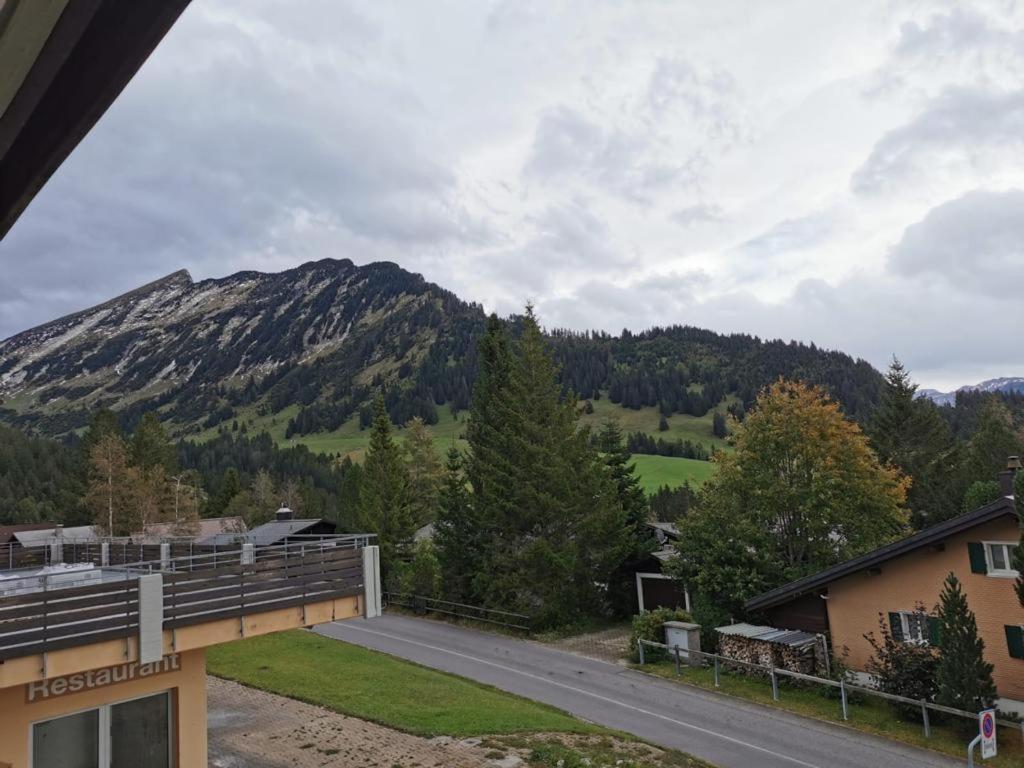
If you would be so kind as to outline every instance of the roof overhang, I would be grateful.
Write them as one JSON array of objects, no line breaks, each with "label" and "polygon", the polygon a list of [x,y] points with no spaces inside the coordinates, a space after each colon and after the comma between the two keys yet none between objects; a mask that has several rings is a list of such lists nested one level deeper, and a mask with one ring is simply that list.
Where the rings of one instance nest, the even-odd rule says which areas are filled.
[{"label": "roof overhang", "polygon": [[977,526],[1005,516],[1017,516],[1012,497],[1002,497],[992,503],[973,511],[942,522],[909,536],[842,563],[764,593],[749,600],[745,606],[747,611],[755,612],[769,609],[822,589],[840,578],[879,566],[886,561],[938,543],[947,538]]},{"label": "roof overhang", "polygon": [[187,6],[191,0],[0,0],[0,240],[4,237],[40,189],[114,101]]}]

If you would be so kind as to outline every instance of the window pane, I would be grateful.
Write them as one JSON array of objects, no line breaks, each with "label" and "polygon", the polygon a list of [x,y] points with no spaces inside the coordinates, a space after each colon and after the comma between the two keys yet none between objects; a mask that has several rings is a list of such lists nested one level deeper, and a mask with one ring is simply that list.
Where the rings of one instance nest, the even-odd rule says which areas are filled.
[{"label": "window pane", "polygon": [[1006,556],[1007,547],[1004,545],[989,545],[993,567],[994,570],[1007,570],[1009,566]]},{"label": "window pane", "polygon": [[32,763],[34,768],[99,768],[99,713],[97,709],[59,718],[33,725],[33,743]]},{"label": "window pane", "polygon": [[122,703],[111,706],[111,768],[170,768],[170,752],[168,718],[169,714],[169,694],[164,693],[157,695]]}]

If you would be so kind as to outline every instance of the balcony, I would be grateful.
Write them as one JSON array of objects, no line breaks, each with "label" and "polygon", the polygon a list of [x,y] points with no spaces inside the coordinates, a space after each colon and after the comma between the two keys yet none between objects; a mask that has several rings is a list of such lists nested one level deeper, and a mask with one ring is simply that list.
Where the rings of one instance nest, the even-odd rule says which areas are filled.
[{"label": "balcony", "polygon": [[[379,598],[376,547],[368,546],[371,536],[333,536],[294,537],[285,544],[261,547],[247,542],[228,548],[203,547],[186,542],[155,544],[156,559],[110,565],[111,547],[97,544],[45,552],[46,565],[0,571],[0,666],[14,659],[41,655],[39,670],[46,676],[48,654],[72,648],[124,640],[124,655],[144,662],[160,660],[165,653],[283,628],[289,623],[253,627],[250,619],[295,608],[293,626],[305,626],[334,618],[338,599],[349,598],[344,619],[353,614],[374,615]],[[199,642],[194,638],[182,645],[180,633],[203,626],[218,631]],[[307,610],[316,607],[316,615],[307,616]]]}]

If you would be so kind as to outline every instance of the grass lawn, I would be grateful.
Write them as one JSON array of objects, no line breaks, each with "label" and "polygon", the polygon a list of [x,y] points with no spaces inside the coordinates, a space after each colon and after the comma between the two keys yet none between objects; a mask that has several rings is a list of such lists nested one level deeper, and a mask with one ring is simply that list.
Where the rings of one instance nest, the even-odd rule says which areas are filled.
[{"label": "grass lawn", "polygon": [[699,486],[713,474],[716,468],[715,464],[711,462],[682,458],[638,454],[634,454],[633,457],[642,486],[648,494],[665,485],[676,487],[681,485],[688,480],[692,486]]},{"label": "grass lawn", "polygon": [[[841,724],[855,729],[890,738],[916,746],[941,752],[960,758],[964,758],[969,737],[938,721],[939,714],[932,712],[932,738],[925,739],[920,720],[913,722],[897,718],[887,703],[879,699],[868,697],[862,702],[849,704],[850,720],[843,722],[839,700],[825,699],[819,690],[794,686],[788,681],[780,679],[780,701],[773,701],[770,682],[742,675],[722,673],[720,692],[770,706],[774,706],[802,715]],[[642,671],[714,691],[714,670],[705,668],[683,667],[681,677],[676,677],[673,664],[666,662],[635,667]],[[1002,768],[1024,765],[1024,748],[1020,730],[1000,728],[999,737],[999,756],[980,764]],[[976,725],[972,735],[977,733]]]},{"label": "grass lawn", "polygon": [[241,640],[209,649],[207,667],[211,674],[400,730],[424,736],[446,735],[456,737],[534,732],[609,733],[605,729],[585,723],[564,712],[468,680],[302,630],[297,630]]},{"label": "grass lawn", "polygon": [[611,402],[606,396],[598,400],[591,400],[594,410],[594,414],[584,414],[581,418],[581,423],[590,425],[595,431],[606,419],[614,419],[619,423],[624,433],[635,432],[643,432],[669,440],[682,439],[704,444],[708,449],[715,448],[723,449],[728,447],[726,441],[714,436],[712,427],[713,413],[717,411],[725,412],[728,402],[724,402],[703,416],[698,417],[682,414],[674,414],[667,419],[669,429],[664,432],[657,431],[661,412],[655,407],[647,407],[636,410],[624,408]]}]

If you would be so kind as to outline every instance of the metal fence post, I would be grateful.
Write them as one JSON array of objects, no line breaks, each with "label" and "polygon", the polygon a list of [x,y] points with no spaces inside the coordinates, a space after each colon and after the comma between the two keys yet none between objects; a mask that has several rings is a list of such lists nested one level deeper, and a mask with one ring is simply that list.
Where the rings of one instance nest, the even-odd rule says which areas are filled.
[{"label": "metal fence post", "polygon": [[645,654],[642,639],[638,639],[638,653],[639,657],[640,665],[645,665]]},{"label": "metal fence post", "polygon": [[773,665],[770,670],[771,679],[772,687],[772,691],[773,699],[777,701],[779,700],[779,693],[777,676]]},{"label": "metal fence post", "polygon": [[714,683],[716,688],[720,686],[720,672],[719,659],[717,655],[715,655],[714,660]]},{"label": "metal fence post", "polygon": [[844,721],[849,719],[848,714],[848,706],[847,695],[845,685],[845,680],[840,680],[840,687],[842,710]]},{"label": "metal fence post", "polygon": [[921,699],[921,708],[923,721],[923,725],[925,738],[931,738],[931,732],[930,723],[927,706],[925,700]]},{"label": "metal fence post", "polygon": [[675,666],[675,673],[678,677],[681,673],[680,666],[680,651],[678,646],[674,646]]}]

